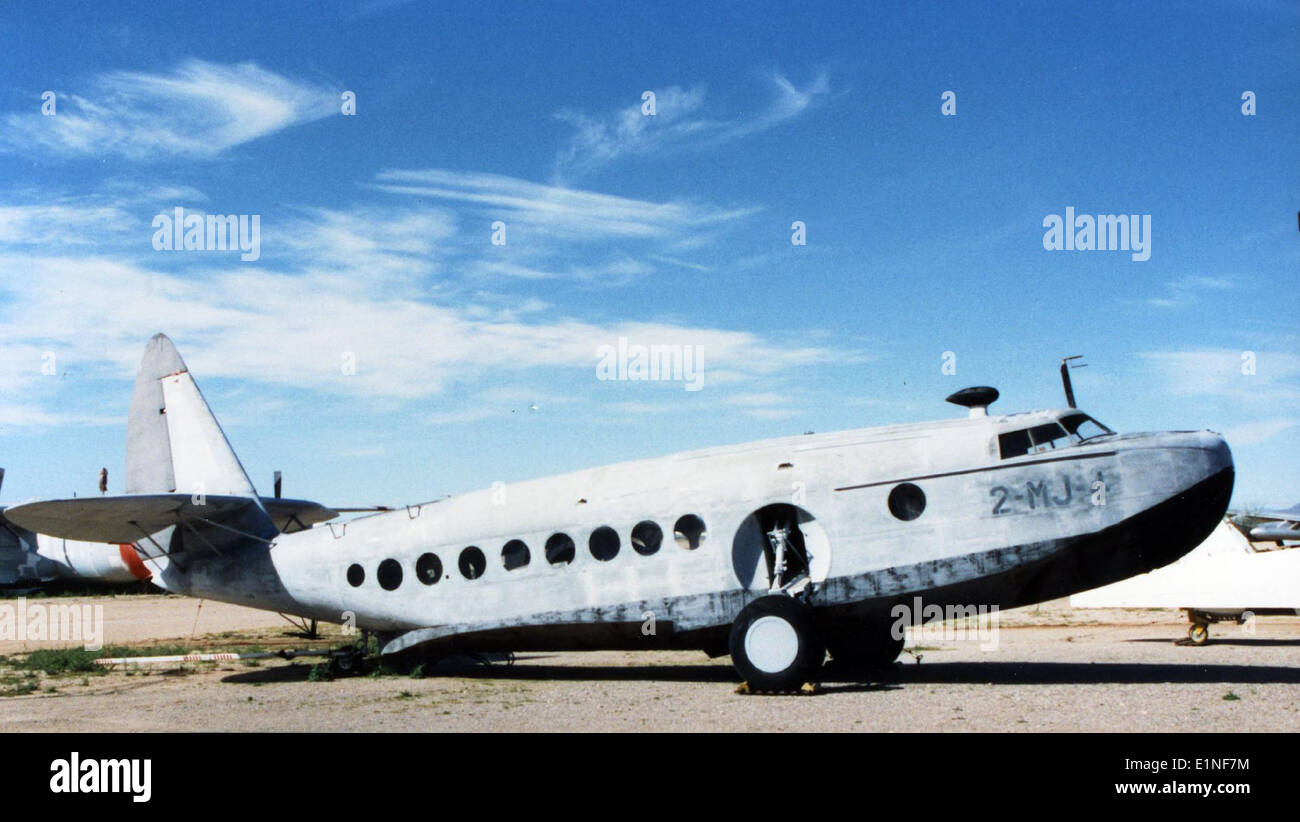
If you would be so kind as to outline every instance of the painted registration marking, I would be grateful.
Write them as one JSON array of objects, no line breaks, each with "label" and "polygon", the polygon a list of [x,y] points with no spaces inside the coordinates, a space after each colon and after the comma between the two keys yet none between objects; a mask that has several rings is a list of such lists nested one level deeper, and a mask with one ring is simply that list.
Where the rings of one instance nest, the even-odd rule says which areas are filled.
[{"label": "painted registration marking", "polygon": [[1077,476],[1059,476],[1048,479],[1030,480],[1018,484],[996,485],[990,488],[989,494],[992,499],[992,513],[996,516],[1022,514],[1051,509],[1076,508],[1106,504],[1107,481],[1102,472],[1097,471],[1092,478]]}]

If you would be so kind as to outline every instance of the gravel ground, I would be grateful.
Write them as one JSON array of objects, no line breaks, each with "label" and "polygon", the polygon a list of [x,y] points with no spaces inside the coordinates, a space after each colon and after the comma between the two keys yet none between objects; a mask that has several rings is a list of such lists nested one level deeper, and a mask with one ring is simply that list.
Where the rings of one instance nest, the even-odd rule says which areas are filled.
[{"label": "gravel ground", "polygon": [[[310,682],[310,662],[263,661],[126,669],[99,676],[43,676],[35,693],[0,699],[0,731],[404,731],[587,730],[609,731],[808,730],[893,731],[1291,731],[1300,728],[1300,618],[1266,616],[1251,628],[1216,624],[1210,644],[1199,648],[1177,645],[1187,626],[1175,611],[1076,611],[1059,602],[1002,614],[995,648],[980,648],[993,643],[924,634],[911,640],[902,660],[884,680],[868,684],[828,681],[812,696],[748,696],[735,693],[737,680],[727,658],[711,660],[695,652],[601,652],[522,655],[514,666],[448,662],[424,678],[392,675]],[[84,600],[104,603],[107,644],[160,642],[202,649],[307,646],[276,615],[173,597],[138,596]],[[21,649],[4,642],[0,653],[15,654]]]}]

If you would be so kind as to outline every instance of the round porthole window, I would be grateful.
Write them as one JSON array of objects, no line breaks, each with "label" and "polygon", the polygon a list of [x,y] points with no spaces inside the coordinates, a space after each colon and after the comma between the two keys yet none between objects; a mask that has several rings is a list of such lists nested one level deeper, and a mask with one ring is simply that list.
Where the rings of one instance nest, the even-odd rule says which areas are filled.
[{"label": "round porthole window", "polygon": [[353,587],[358,587],[364,582],[365,576],[365,572],[363,568],[360,564],[351,564],[347,570],[346,576],[349,584]]},{"label": "round porthole window", "polygon": [[648,520],[638,523],[631,532],[631,541],[633,549],[639,554],[648,556],[657,552],[662,544],[663,536],[662,530],[657,523]]},{"label": "round porthole window", "polygon": [[441,578],[443,571],[442,564],[438,556],[432,553],[427,553],[420,556],[416,563],[416,574],[421,583],[428,585],[436,584]]},{"label": "round porthole window", "polygon": [[571,537],[563,533],[555,533],[546,542],[544,548],[546,559],[552,566],[564,565],[572,562],[575,558],[575,544]]},{"label": "round porthole window", "polygon": [[589,550],[593,557],[600,561],[610,561],[618,554],[620,546],[620,539],[618,533],[612,528],[608,526],[601,526],[593,531],[589,539]]},{"label": "round porthole window", "polygon": [[470,546],[462,550],[458,562],[459,569],[463,577],[468,580],[478,579],[486,570],[486,560],[482,551],[476,546]]},{"label": "round porthole window", "polygon": [[530,561],[530,552],[528,546],[521,540],[515,539],[506,543],[502,550],[502,559],[504,568],[509,571],[527,566]]},{"label": "round porthole window", "polygon": [[377,571],[377,581],[384,590],[393,591],[401,585],[403,578],[402,566],[397,560],[390,558],[382,561],[379,565]]},{"label": "round porthole window", "polygon": [[679,518],[674,525],[674,538],[678,545],[687,550],[693,550],[698,549],[707,536],[707,530],[704,522],[698,515],[688,514]]},{"label": "round porthole window", "polygon": [[926,506],[926,500],[924,492],[916,485],[909,483],[903,483],[894,487],[891,491],[888,498],[888,504],[891,514],[900,520],[909,521],[917,519],[923,512]]}]

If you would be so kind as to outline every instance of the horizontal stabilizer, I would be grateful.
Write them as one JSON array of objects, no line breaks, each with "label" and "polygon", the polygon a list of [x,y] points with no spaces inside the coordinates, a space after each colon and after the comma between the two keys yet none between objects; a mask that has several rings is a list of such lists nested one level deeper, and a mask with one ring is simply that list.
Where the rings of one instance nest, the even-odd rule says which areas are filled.
[{"label": "horizontal stabilizer", "polygon": [[59,538],[102,543],[133,543],[146,536],[186,522],[195,523],[222,518],[247,506],[256,505],[255,500],[241,496],[211,495],[202,498],[202,504],[197,504],[190,494],[143,494],[40,501],[4,508],[4,517],[21,528]]},{"label": "horizontal stabilizer", "polygon": [[336,518],[339,512],[312,501],[281,498],[265,498],[260,501],[279,531],[283,533],[292,533],[309,528],[316,524]]}]

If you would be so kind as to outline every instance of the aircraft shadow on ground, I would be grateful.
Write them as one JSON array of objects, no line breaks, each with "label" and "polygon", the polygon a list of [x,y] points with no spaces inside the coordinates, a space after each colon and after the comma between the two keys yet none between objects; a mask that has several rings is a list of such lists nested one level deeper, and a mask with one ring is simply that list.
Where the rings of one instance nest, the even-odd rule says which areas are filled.
[{"label": "aircraft shadow on ground", "polygon": [[[1204,648],[1218,645],[1248,647],[1300,647],[1300,638],[1285,639],[1281,638],[1260,638],[1220,636],[1212,636]],[[1126,641],[1137,643],[1158,643],[1171,644],[1176,642],[1180,644],[1185,642],[1181,639],[1155,638],[1140,638]]]},{"label": "aircraft shadow on ground", "polygon": [[[495,680],[608,681],[723,682],[737,684],[739,679],[730,664],[706,665],[581,666],[536,664],[508,665],[502,662],[486,664],[460,659],[444,661],[426,669],[426,678],[461,678]],[[250,684],[308,681],[312,667],[309,663],[256,669],[223,677],[222,682]],[[397,680],[406,678],[404,673],[382,675],[384,679]],[[543,655],[520,656],[520,660],[546,659]]]},{"label": "aircraft shadow on ground", "polygon": [[1041,684],[1198,684],[1225,683],[1260,684],[1300,684],[1300,667],[1217,664],[1200,664],[1190,660],[1176,663],[1056,662],[953,662],[904,665],[893,680],[904,687],[909,684],[979,684],[1002,685]]},{"label": "aircraft shadow on ground", "polygon": [[[830,671],[822,680],[823,693],[906,689],[909,685],[932,684],[1028,685],[1047,684],[1300,684],[1300,667],[1182,663],[980,662],[946,662],[898,665],[886,675],[865,683]],[[528,681],[605,681],[715,683],[738,684],[738,677],[730,664],[690,665],[567,666],[543,664],[508,665],[497,663],[489,665],[445,662],[428,670],[427,677]],[[237,684],[264,684],[308,681],[312,665],[297,664],[252,670],[223,677],[222,682]],[[383,679],[402,680],[403,674],[389,674]]]}]

